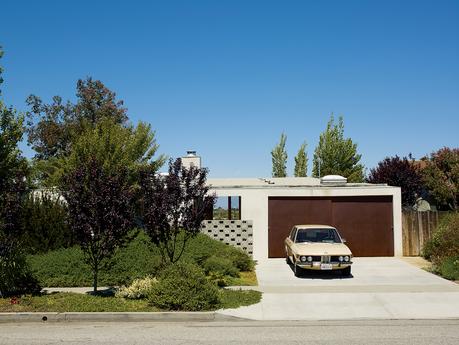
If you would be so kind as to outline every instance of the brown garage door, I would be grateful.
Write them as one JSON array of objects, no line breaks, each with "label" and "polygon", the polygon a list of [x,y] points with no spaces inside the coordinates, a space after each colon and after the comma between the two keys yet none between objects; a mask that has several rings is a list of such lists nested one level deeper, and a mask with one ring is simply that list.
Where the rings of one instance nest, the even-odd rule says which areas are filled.
[{"label": "brown garage door", "polygon": [[270,197],[268,211],[268,228],[269,251],[268,256],[272,258],[284,257],[285,253],[283,241],[288,235],[292,227],[297,224],[323,224],[335,226],[340,232],[341,236],[347,240],[347,244],[355,256],[393,256],[393,237],[392,196],[366,196],[362,197],[305,198],[301,197]]}]

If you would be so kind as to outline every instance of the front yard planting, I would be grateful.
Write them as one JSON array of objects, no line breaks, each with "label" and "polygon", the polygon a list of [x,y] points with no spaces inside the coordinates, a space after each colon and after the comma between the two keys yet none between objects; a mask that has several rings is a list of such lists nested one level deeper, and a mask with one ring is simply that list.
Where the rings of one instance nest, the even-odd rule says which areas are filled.
[{"label": "front yard planting", "polygon": [[[96,296],[82,294],[68,293],[58,293],[49,295],[35,296],[29,295],[12,299],[13,298],[0,298],[0,312],[157,312],[162,310],[153,306],[145,299],[134,300],[121,298]],[[250,305],[259,302],[261,298],[261,293],[257,291],[236,291],[221,289],[219,293],[221,300],[219,304],[208,310],[215,310],[221,308],[236,308],[242,306]]]},{"label": "front yard planting", "polygon": [[444,217],[430,240],[428,241],[423,250],[423,254],[425,258],[432,262],[432,266],[431,271],[447,279],[455,281],[459,281],[459,212],[454,212]]}]

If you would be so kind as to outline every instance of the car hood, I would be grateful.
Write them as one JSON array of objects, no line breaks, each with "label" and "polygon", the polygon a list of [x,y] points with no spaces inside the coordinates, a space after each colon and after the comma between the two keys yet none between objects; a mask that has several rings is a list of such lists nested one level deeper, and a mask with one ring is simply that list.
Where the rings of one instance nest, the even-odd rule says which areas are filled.
[{"label": "car hood", "polygon": [[310,256],[319,255],[352,255],[351,251],[345,244],[339,243],[315,243],[307,242],[305,243],[297,243],[293,244],[293,250],[299,255],[312,255]]}]

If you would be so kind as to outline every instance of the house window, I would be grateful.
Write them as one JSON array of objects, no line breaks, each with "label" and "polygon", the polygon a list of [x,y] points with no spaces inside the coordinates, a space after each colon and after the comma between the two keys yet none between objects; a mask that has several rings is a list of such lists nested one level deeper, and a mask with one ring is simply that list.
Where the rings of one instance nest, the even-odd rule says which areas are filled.
[{"label": "house window", "polygon": [[213,219],[220,220],[241,220],[241,196],[226,196],[224,197],[218,197],[215,205],[213,211]]}]

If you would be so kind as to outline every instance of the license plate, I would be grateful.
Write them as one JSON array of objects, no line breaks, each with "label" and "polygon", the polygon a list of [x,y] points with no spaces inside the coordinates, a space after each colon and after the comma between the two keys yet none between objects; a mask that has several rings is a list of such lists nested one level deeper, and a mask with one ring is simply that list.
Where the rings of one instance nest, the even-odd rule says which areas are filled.
[{"label": "license plate", "polygon": [[332,268],[332,264],[321,264],[320,269],[323,270],[332,270],[333,266]]}]

